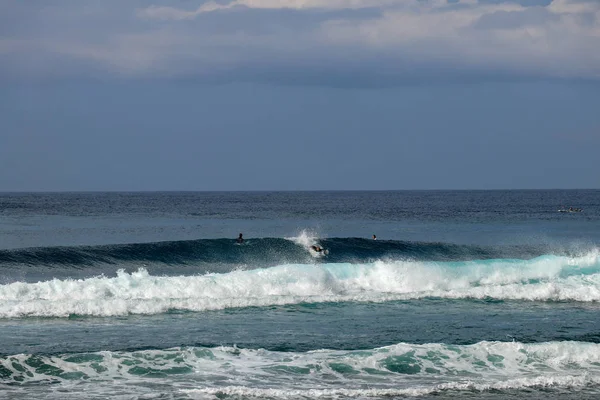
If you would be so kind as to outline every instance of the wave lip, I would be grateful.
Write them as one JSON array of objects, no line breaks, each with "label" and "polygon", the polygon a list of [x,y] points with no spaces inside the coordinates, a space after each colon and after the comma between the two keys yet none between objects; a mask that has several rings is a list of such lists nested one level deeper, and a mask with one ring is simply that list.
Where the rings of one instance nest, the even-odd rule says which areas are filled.
[{"label": "wave lip", "polygon": [[75,280],[53,280],[34,283],[16,282],[0,286],[0,318],[41,317],[66,317],[71,315],[108,316],[135,314],[155,314],[173,310],[198,311],[304,303],[339,302],[380,302],[434,297],[456,299],[485,298],[538,301],[568,301],[591,302],[600,301],[600,258],[596,252],[579,258],[545,256],[530,260],[491,260],[460,262],[379,261],[366,264],[291,264],[268,268],[249,270],[237,270],[226,273],[191,276],[153,276],[144,268],[130,274],[122,270],[112,279],[104,276]]},{"label": "wave lip", "polygon": [[188,392],[207,395],[227,395],[286,398],[331,396],[364,397],[423,395],[448,391],[480,391],[537,388],[579,389],[589,387],[600,389],[600,344],[576,342],[550,342],[535,344],[526,344],[515,342],[484,342],[471,345],[450,345],[435,343],[419,345],[404,343],[373,349],[344,351],[324,349],[302,353],[269,351],[262,349],[239,349],[235,347],[196,347],[128,352],[102,352],[45,356],[36,356],[23,354],[0,357],[0,383],[20,382],[31,383],[51,382],[68,384],[73,381],[88,380],[109,385],[116,381],[160,382],[163,378],[171,382],[175,375],[179,381],[188,380]]}]

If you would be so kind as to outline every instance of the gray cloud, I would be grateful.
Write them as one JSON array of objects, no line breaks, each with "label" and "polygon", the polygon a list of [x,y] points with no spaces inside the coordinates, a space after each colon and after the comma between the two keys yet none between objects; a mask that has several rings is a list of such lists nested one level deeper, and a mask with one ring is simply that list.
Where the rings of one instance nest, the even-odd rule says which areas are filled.
[{"label": "gray cloud", "polygon": [[32,2],[7,1],[1,5],[0,77],[5,79],[24,78],[114,77],[127,78],[192,78],[210,81],[249,80],[316,83],[331,82],[398,82],[418,79],[521,78],[600,78],[600,2],[573,0],[536,1],[418,0],[281,0],[189,1],[184,9],[179,3],[161,1],[149,6],[145,2],[93,1],[84,2],[50,0],[42,8]]},{"label": "gray cloud", "polygon": [[478,2],[481,4],[492,4],[511,3],[515,3],[525,7],[538,6],[547,6],[551,4],[553,0],[479,0]]},{"label": "gray cloud", "polygon": [[545,24],[560,22],[560,15],[553,13],[542,7],[534,7],[519,11],[499,11],[492,13],[483,15],[478,21],[473,24],[473,27],[485,29],[515,29],[530,26],[541,26]]}]

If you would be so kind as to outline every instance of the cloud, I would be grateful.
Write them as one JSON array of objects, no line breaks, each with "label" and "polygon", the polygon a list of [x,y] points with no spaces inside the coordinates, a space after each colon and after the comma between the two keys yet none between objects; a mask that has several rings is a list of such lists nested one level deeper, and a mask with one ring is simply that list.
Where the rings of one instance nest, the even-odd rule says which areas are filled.
[{"label": "cloud", "polygon": [[532,78],[569,78],[600,79],[600,2],[584,0],[452,0],[270,0],[198,1],[188,8],[177,7],[167,1],[148,6],[143,2],[91,1],[83,3],[64,0],[49,0],[43,8],[23,2],[4,2],[0,19],[4,32],[0,40],[0,78],[33,77],[41,78],[95,75],[154,78],[180,77],[209,80],[269,80],[323,84],[328,81],[392,83],[415,79],[493,79],[497,77]]},{"label": "cloud", "polygon": [[175,20],[192,19],[202,14],[221,10],[225,10],[239,8],[262,9],[292,9],[297,10],[320,9],[357,9],[379,7],[392,6],[402,2],[398,0],[236,0],[224,3],[218,3],[214,1],[209,1],[204,3],[194,10],[187,10],[166,6],[151,6],[137,10],[137,15],[142,18],[154,19]]},{"label": "cloud", "polygon": [[561,17],[557,14],[551,12],[547,9],[542,7],[534,7],[520,11],[499,11],[483,15],[472,25],[475,27],[486,29],[516,29],[528,26],[536,26],[543,25],[549,22],[559,22]]},{"label": "cloud", "polygon": [[167,20],[171,19],[175,20],[192,19],[203,13],[214,11],[225,8],[230,8],[232,7],[223,6],[211,1],[202,5],[196,9],[189,11],[171,7],[163,6],[152,6],[142,9],[136,11],[137,15],[142,18],[153,19],[162,19]]}]

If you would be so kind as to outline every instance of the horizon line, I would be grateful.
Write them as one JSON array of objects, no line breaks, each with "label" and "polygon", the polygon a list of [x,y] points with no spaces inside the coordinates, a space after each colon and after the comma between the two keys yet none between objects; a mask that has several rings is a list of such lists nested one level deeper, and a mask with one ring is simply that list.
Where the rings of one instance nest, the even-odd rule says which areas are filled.
[{"label": "horizon line", "polygon": [[503,188],[485,189],[466,188],[462,189],[268,189],[236,190],[226,189],[216,190],[212,189],[208,190],[172,189],[160,190],[162,189],[150,190],[51,190],[0,190],[0,195],[5,194],[64,194],[87,193],[265,193],[282,192],[280,193],[307,192],[448,192],[471,191],[555,191],[600,190],[600,188]]}]

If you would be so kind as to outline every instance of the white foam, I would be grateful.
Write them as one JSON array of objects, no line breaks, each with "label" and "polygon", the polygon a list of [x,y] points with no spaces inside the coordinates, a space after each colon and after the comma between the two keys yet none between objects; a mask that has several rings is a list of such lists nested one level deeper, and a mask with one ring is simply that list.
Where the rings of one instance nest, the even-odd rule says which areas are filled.
[{"label": "white foam", "polygon": [[600,262],[597,254],[576,258],[546,256],[527,261],[508,260],[473,261],[461,263],[442,263],[399,261],[362,264],[293,264],[254,270],[235,270],[228,273],[197,276],[158,277],[150,275],[144,268],[130,274],[120,270],[116,277],[108,278],[103,276],[81,280],[53,280],[35,283],[17,282],[0,286],[0,317],[48,316],[65,317],[73,314],[100,316],[161,313],[171,309],[199,311],[239,307],[293,304],[303,302],[368,301],[376,302],[430,297],[453,298],[486,298],[547,301],[572,301],[591,302],[600,301]]},{"label": "white foam", "polygon": [[212,399],[221,399],[224,395],[245,398],[309,399],[316,398],[323,398],[327,399],[338,398],[393,398],[399,396],[423,396],[451,391],[473,391],[482,392],[496,390],[524,389],[558,387],[573,389],[579,389],[589,385],[596,385],[600,383],[600,377],[588,376],[562,376],[527,378],[514,379],[502,382],[481,384],[467,380],[459,383],[448,383],[403,389],[393,388],[353,389],[342,388],[324,389],[299,389],[259,388],[243,386],[208,387],[200,389],[182,389],[181,392],[185,393],[195,399],[205,399],[207,395]]},{"label": "white foam", "polygon": [[302,230],[298,236],[286,238],[286,239],[291,241],[302,247],[308,251],[311,256],[315,258],[320,258],[325,254],[322,252],[317,252],[312,249],[312,246],[318,245],[320,246],[318,233],[306,230]]},{"label": "white foam", "polygon": [[[477,391],[551,387],[576,388],[600,384],[600,344],[578,342],[553,342],[534,344],[503,342],[481,342],[472,345],[416,344],[401,343],[376,349],[348,351],[322,350],[301,353],[268,351],[263,349],[238,349],[234,347],[202,348],[195,347],[131,352],[102,352],[78,355],[37,356],[35,366],[28,363],[29,355],[17,355],[0,358],[0,364],[14,380],[21,379],[28,383],[49,381],[68,382],[83,380],[112,385],[116,382],[137,382],[144,386],[144,382],[160,382],[161,376],[172,386],[174,382],[184,382],[188,394],[217,396],[221,394],[256,397],[305,398],[338,396],[351,397],[366,397],[422,395],[449,390],[462,390]],[[52,368],[37,368],[42,363]],[[145,376],[145,371],[155,376]]]},{"label": "white foam", "polygon": [[313,245],[317,244],[319,238],[317,232],[310,231],[305,229],[301,231],[298,235],[294,237],[289,237],[285,239],[292,241],[297,244],[303,247],[308,248]]},{"label": "white foam", "polygon": [[[535,344],[496,342],[481,342],[470,346],[434,344],[415,345],[403,343],[369,351],[339,351],[323,350],[290,355],[260,350],[241,350],[235,367],[240,376],[232,380],[239,384],[220,387],[207,387],[184,391],[196,398],[227,395],[261,398],[333,398],[340,397],[359,398],[405,396],[421,396],[450,390],[482,391],[533,388],[561,387],[571,389],[600,384],[600,344],[569,342],[555,342]],[[310,373],[294,375],[293,383],[288,380],[290,373],[282,377],[260,377],[267,385],[252,385],[253,378],[274,364],[310,369]],[[340,373],[331,366],[343,364],[350,368],[348,373]],[[398,364],[404,364],[411,373],[399,372]],[[206,367],[220,369],[217,365]],[[396,371],[389,365],[396,364]],[[215,353],[218,360],[221,354]]]}]

